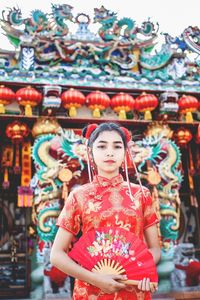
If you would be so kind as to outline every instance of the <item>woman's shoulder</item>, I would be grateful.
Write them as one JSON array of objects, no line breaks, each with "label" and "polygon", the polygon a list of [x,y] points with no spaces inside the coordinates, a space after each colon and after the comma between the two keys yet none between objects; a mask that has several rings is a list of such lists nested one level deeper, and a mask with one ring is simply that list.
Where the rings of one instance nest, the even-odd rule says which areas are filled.
[{"label": "woman's shoulder", "polygon": [[[137,191],[142,190],[147,193],[149,192],[149,190],[146,186],[138,184],[131,182],[130,181],[130,185],[131,189],[133,189]],[[128,182],[126,181],[123,182],[124,187],[128,187]]]},{"label": "woman's shoulder", "polygon": [[[130,186],[131,190],[133,196],[137,198],[138,197],[143,201],[145,202],[145,199],[151,196],[150,190],[146,187],[146,186],[130,182]],[[129,188],[128,186],[128,182],[126,181],[124,181],[124,187],[128,189]]]},{"label": "woman's shoulder", "polygon": [[93,190],[93,184],[91,183],[85,183],[87,184],[79,185],[78,185],[72,188],[71,193],[75,196],[82,194],[83,192],[87,192],[91,190],[92,188]]}]

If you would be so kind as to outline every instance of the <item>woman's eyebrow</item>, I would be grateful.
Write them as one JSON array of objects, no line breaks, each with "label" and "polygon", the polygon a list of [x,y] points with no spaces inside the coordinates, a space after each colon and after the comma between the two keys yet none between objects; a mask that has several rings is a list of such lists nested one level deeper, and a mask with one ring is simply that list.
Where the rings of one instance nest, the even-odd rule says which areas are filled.
[{"label": "woman's eyebrow", "polygon": [[[102,140],[101,140],[97,142],[100,143],[104,143],[105,144],[109,142]],[[122,144],[122,141],[115,141],[112,143],[118,144]]]},{"label": "woman's eyebrow", "polygon": [[98,141],[98,143],[107,143],[107,142],[103,140],[99,140],[101,141]]}]

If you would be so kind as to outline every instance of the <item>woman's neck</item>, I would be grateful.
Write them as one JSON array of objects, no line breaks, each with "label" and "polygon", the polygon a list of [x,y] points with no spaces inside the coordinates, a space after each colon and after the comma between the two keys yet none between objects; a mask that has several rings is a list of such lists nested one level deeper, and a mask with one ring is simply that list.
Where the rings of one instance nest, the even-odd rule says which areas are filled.
[{"label": "woman's neck", "polygon": [[109,179],[111,179],[119,175],[119,171],[113,172],[108,173],[110,172],[104,172],[100,170],[99,170],[97,174],[99,176]]}]

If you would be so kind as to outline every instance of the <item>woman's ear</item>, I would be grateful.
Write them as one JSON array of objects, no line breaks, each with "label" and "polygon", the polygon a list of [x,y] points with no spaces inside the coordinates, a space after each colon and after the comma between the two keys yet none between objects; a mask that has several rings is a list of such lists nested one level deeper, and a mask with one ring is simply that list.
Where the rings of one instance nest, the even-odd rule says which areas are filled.
[{"label": "woman's ear", "polygon": [[91,153],[91,147],[87,146],[87,150],[90,155]]}]

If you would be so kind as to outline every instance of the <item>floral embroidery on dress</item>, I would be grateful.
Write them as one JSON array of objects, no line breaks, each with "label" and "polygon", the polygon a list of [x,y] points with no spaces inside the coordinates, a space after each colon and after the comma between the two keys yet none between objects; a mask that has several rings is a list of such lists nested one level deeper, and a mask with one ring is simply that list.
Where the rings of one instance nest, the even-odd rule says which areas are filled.
[{"label": "floral embroidery on dress", "polygon": [[[130,199],[128,188],[128,184],[124,181],[122,176],[118,175],[110,180],[100,176],[95,176],[93,182],[84,185],[72,191],[66,200],[62,211],[57,221],[57,225],[77,235],[80,230],[84,233],[90,230],[97,229],[101,227],[111,227],[114,225],[117,227],[121,227],[136,234],[139,238],[143,239],[143,233],[145,228],[159,222],[152,205],[152,201],[150,193],[148,189],[143,187],[144,196],[140,186],[135,184],[131,184],[131,191],[134,199]],[[149,292],[142,292],[137,289],[137,287],[129,286],[125,289],[121,290],[113,295],[102,293],[98,288],[79,280],[76,280],[73,295],[73,300],[123,300],[149,300],[151,297]]]}]

